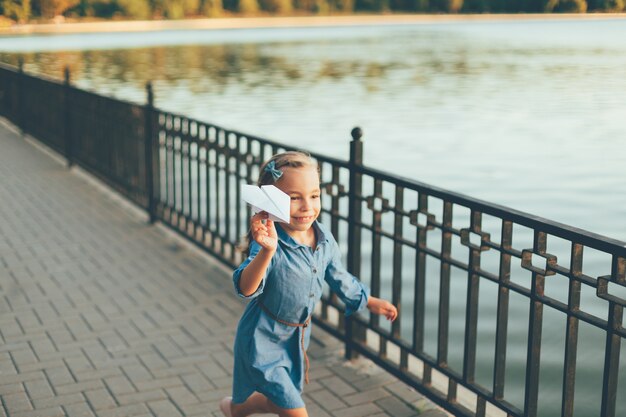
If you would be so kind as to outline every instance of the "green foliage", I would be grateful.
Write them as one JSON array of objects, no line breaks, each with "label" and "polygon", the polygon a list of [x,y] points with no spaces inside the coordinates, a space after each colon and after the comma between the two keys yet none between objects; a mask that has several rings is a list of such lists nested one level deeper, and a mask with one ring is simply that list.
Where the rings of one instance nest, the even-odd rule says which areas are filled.
[{"label": "green foliage", "polygon": [[79,5],[80,0],[32,0],[33,13],[44,18],[51,18],[58,15],[63,15],[66,11]]},{"label": "green foliage", "polygon": [[177,19],[196,16],[219,17],[226,11],[248,15],[258,14],[260,10],[268,13],[286,15],[299,11],[321,14],[331,14],[335,12],[351,13],[355,11],[374,12],[400,11],[404,12],[441,13],[534,13],[555,12],[582,13],[589,11],[619,12],[625,10],[626,0],[0,0],[0,15],[25,23],[32,17],[48,19],[58,15],[98,17],[102,18],[125,17],[136,19],[164,18]]},{"label": "green foliage", "polygon": [[341,11],[346,13],[350,13],[354,12],[355,7],[354,0],[334,0],[332,4],[334,10]]},{"label": "green foliage", "polygon": [[237,7],[237,11],[240,13],[245,14],[254,14],[258,13],[259,9],[259,4],[257,0],[239,0]]},{"label": "green foliage", "polygon": [[545,11],[550,12],[580,13],[584,13],[587,9],[587,5],[586,0],[549,0],[545,7]]},{"label": "green foliage", "polygon": [[187,16],[197,15],[199,11],[200,1],[198,0],[163,0],[163,14],[166,18],[173,19],[181,19]]},{"label": "green foliage", "polygon": [[491,2],[487,0],[465,0],[463,4],[463,11],[473,13],[478,13],[487,12],[491,10],[490,5]]},{"label": "green foliage", "polygon": [[427,2],[428,4],[428,9],[431,11],[443,12],[452,13],[456,13],[461,10],[463,4],[463,0],[431,0]]},{"label": "green foliage", "polygon": [[604,11],[619,12],[624,10],[625,6],[625,0],[591,0],[589,6],[589,10],[597,10]]},{"label": "green foliage", "polygon": [[355,5],[356,10],[363,11],[374,11],[383,12],[389,10],[389,0],[356,0]]},{"label": "green foliage", "polygon": [[123,14],[116,0],[80,0],[76,6],[69,10],[73,13],[75,13],[81,16],[93,17],[110,18],[117,14]]},{"label": "green foliage", "polygon": [[268,12],[276,14],[290,14],[293,10],[293,6],[291,0],[259,0],[259,4],[261,9]]},{"label": "green foliage", "polygon": [[31,14],[31,4],[30,0],[2,0],[2,10],[4,16],[17,21],[23,23],[27,22],[30,18]]},{"label": "green foliage", "polygon": [[120,10],[123,15],[136,19],[149,19],[152,15],[151,7],[148,0],[117,0],[118,5]]},{"label": "green foliage", "polygon": [[204,16],[211,17],[218,17],[222,15],[224,10],[224,6],[223,5],[222,0],[203,0],[201,6],[201,11]]},{"label": "green foliage", "polygon": [[447,11],[451,13],[458,13],[461,9],[463,6],[463,0],[447,0],[446,3],[446,11]]},{"label": "green foliage", "polygon": [[148,0],[149,2],[152,13],[151,14],[157,17],[162,17],[170,19],[181,19],[185,17],[198,15],[201,11],[201,0]]}]

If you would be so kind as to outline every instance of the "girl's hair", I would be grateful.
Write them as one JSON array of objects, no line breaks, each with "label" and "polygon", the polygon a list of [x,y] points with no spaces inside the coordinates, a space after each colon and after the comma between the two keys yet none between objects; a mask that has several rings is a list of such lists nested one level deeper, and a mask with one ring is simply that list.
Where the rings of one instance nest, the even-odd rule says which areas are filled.
[{"label": "girl's hair", "polygon": [[281,168],[290,167],[294,168],[307,167],[312,167],[316,169],[319,174],[319,164],[307,153],[299,151],[287,151],[275,155],[261,165],[257,185],[264,185],[273,184],[275,181],[270,171],[266,170],[267,165],[274,161],[274,168],[282,171]]},{"label": "girl's hair", "polygon": [[[287,151],[275,155],[261,165],[259,175],[257,182],[257,186],[272,184],[276,182],[270,170],[266,170],[266,167],[273,161],[275,170],[284,171],[281,169],[288,167],[295,168],[310,167],[315,168],[319,175],[320,169],[318,163],[307,153],[299,151]],[[243,241],[240,247],[245,256],[249,256],[249,248],[252,241],[252,234],[250,230],[248,230],[247,235],[243,237]]]}]

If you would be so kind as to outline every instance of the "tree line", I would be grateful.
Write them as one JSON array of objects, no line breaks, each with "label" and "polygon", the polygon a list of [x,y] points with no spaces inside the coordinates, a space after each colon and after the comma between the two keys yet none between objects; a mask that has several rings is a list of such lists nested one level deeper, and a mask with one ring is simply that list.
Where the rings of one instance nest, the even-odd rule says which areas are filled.
[{"label": "tree line", "polygon": [[216,17],[224,15],[290,15],[313,14],[344,14],[358,12],[402,12],[425,13],[533,13],[556,12],[618,12],[624,10],[626,0],[0,0],[0,14],[10,19],[23,23],[33,20],[45,20],[60,16],[72,18],[80,18],[163,19],[179,19],[191,17]]}]

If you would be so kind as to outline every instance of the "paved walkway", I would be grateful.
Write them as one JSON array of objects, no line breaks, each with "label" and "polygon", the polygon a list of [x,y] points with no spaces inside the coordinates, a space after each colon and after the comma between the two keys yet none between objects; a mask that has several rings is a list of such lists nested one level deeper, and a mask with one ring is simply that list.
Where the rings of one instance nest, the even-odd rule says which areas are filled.
[{"label": "paved walkway", "polygon": [[[147,225],[147,216],[76,168],[68,171],[63,162],[0,122],[0,417],[221,416],[216,401],[230,392],[234,328],[245,304],[233,294],[229,271],[207,255],[192,247],[160,226]],[[304,389],[311,417],[439,416],[446,415],[397,380],[364,359],[353,363],[342,361],[341,344],[317,328],[310,349],[312,383]]]}]

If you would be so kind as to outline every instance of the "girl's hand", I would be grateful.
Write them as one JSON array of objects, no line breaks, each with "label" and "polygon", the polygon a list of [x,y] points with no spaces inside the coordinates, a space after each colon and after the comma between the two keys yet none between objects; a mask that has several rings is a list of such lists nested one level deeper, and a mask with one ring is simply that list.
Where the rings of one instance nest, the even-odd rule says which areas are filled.
[{"label": "girl's hand", "polygon": [[370,296],[368,300],[367,306],[370,311],[375,314],[384,315],[388,320],[393,321],[397,318],[398,314],[397,308],[394,305],[387,301],[379,298]]},{"label": "girl's hand", "polygon": [[[264,249],[274,252],[277,247],[278,241],[276,229],[273,221],[268,219],[268,214],[265,212],[260,212],[252,216],[250,226],[253,239]],[[263,222],[265,219],[265,225]]]}]

